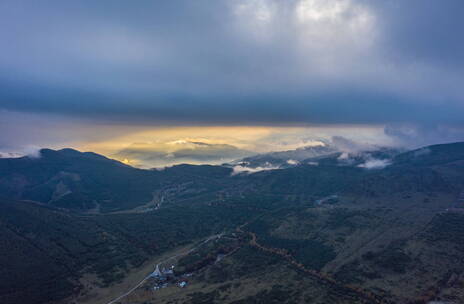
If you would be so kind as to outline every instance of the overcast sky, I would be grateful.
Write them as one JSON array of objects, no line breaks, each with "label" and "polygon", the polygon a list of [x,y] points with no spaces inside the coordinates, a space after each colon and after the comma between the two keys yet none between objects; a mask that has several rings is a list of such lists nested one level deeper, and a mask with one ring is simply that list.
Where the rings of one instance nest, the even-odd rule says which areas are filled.
[{"label": "overcast sky", "polygon": [[[136,131],[177,126],[237,126],[296,127],[357,125],[375,130],[381,128],[387,136],[407,143],[411,136],[419,144],[458,140],[464,140],[464,17],[464,0],[401,0],[381,1],[347,0],[249,0],[129,1],[125,0],[71,1],[40,1],[2,0],[0,4],[0,128],[0,150],[20,148],[28,144],[43,146],[96,140],[97,135],[85,130],[91,127],[106,139]],[[63,126],[58,135],[56,126]]]}]

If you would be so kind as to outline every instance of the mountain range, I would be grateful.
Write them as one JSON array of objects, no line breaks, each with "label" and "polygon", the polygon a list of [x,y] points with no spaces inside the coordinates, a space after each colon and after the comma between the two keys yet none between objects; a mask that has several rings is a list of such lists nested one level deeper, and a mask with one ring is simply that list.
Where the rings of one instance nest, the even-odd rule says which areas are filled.
[{"label": "mountain range", "polygon": [[[158,170],[137,169],[97,154],[69,149],[58,150],[42,149],[38,157],[0,158],[0,303],[56,303],[403,303],[463,303],[464,261],[464,142],[424,147],[410,151],[383,148],[346,153],[327,146],[320,146],[254,156],[223,166],[200,165],[179,165]],[[174,273],[162,283],[157,276],[148,276],[157,264],[163,267],[174,266]]]}]

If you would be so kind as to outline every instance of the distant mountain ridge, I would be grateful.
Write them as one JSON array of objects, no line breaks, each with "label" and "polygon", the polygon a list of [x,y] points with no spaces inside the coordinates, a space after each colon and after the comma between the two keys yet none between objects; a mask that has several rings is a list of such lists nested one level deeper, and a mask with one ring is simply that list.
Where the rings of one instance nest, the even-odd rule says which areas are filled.
[{"label": "distant mountain ridge", "polygon": [[382,148],[372,151],[362,151],[354,153],[342,152],[331,146],[311,146],[288,151],[268,153],[245,158],[230,165],[222,166],[211,166],[179,165],[160,170],[147,170],[134,168],[120,162],[92,152],[82,152],[72,149],[53,150],[49,149],[40,149],[40,157],[0,158],[0,192],[5,196],[17,199],[26,199],[68,209],[87,210],[98,208],[103,212],[134,208],[152,201],[154,193],[166,187],[187,183],[187,188],[206,189],[213,187],[220,187],[229,181],[233,166],[242,166],[246,168],[269,169],[284,169],[302,165],[345,166],[368,168],[381,168],[387,165],[409,162],[418,164],[424,159],[417,156],[426,155],[425,161],[444,159],[451,157],[460,158],[464,143],[458,143],[447,145],[437,145],[403,153],[399,149]]},{"label": "distant mountain ridge", "polygon": [[378,160],[387,163],[400,153],[404,152],[404,149],[395,148],[379,147],[375,148],[371,147],[352,151],[345,151],[333,145],[327,144],[326,145],[310,146],[286,151],[266,153],[244,158],[236,161],[231,164],[254,169],[259,168],[264,169],[268,168],[279,169],[300,165],[311,165],[328,164],[337,165],[360,166],[364,164]]},{"label": "distant mountain ridge", "polygon": [[335,154],[339,151],[334,148],[329,146],[323,145],[319,145],[317,146],[312,146],[304,147],[293,150],[284,151],[278,152],[271,152],[248,157],[242,159],[235,162],[234,163],[243,165],[251,168],[271,166],[278,167],[285,167],[289,165],[294,165],[304,160],[321,156],[326,156],[331,154]]}]

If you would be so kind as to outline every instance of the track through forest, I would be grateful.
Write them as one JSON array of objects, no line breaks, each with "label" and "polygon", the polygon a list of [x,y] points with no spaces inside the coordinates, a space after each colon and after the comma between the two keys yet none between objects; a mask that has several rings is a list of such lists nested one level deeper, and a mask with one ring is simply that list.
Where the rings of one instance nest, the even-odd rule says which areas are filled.
[{"label": "track through forest", "polygon": [[280,256],[288,262],[299,270],[314,277],[327,283],[335,285],[339,287],[355,293],[362,298],[372,303],[380,304],[384,304],[384,301],[374,294],[359,287],[350,285],[346,285],[339,282],[334,279],[328,275],[306,267],[300,263],[291,255],[287,251],[283,249],[268,247],[258,243],[256,234],[254,232],[243,230],[243,227],[249,223],[247,223],[236,228],[237,232],[245,233],[251,236],[249,243],[252,246],[260,250],[273,254]]}]

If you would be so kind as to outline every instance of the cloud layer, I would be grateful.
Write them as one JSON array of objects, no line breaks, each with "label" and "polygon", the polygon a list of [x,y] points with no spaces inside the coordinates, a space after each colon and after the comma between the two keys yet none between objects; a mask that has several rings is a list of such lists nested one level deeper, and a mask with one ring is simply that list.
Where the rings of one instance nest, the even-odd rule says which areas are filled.
[{"label": "cloud layer", "polygon": [[0,108],[16,111],[51,113],[132,123],[191,124],[248,124],[361,123],[365,124],[392,123],[421,123],[462,125],[464,105],[462,79],[464,68],[464,40],[459,33],[464,26],[464,21],[460,14],[464,6],[460,0],[438,1],[291,0],[185,1],[85,1],[73,2],[53,0],[44,3],[16,0],[5,0],[0,5],[0,35],[3,47],[0,56]]},{"label": "cloud layer", "polygon": [[[38,3],[22,0],[5,0],[0,2],[0,34],[2,45],[0,56],[0,149],[2,154],[15,153],[25,154],[32,147],[70,147],[95,151],[122,159],[169,163],[173,159],[189,162],[219,162],[248,155],[249,151],[260,152],[291,150],[315,141],[331,139],[345,150],[358,149],[380,144],[414,147],[429,144],[464,140],[464,87],[461,82],[464,71],[464,39],[460,32],[464,27],[462,0],[436,1],[432,0],[388,1],[348,0],[205,0],[141,1],[110,0],[73,2],[53,0]],[[174,150],[168,142],[185,141]],[[252,131],[242,132],[236,126],[249,126]],[[347,142],[343,138],[354,140],[356,147]]]},{"label": "cloud layer", "polygon": [[221,164],[253,154],[253,152],[241,149],[229,144],[215,144],[196,141],[176,140],[177,141],[163,142],[139,143],[134,143],[123,149],[114,153],[113,157],[121,160],[130,165],[146,167],[162,167],[181,163],[200,164]]}]

